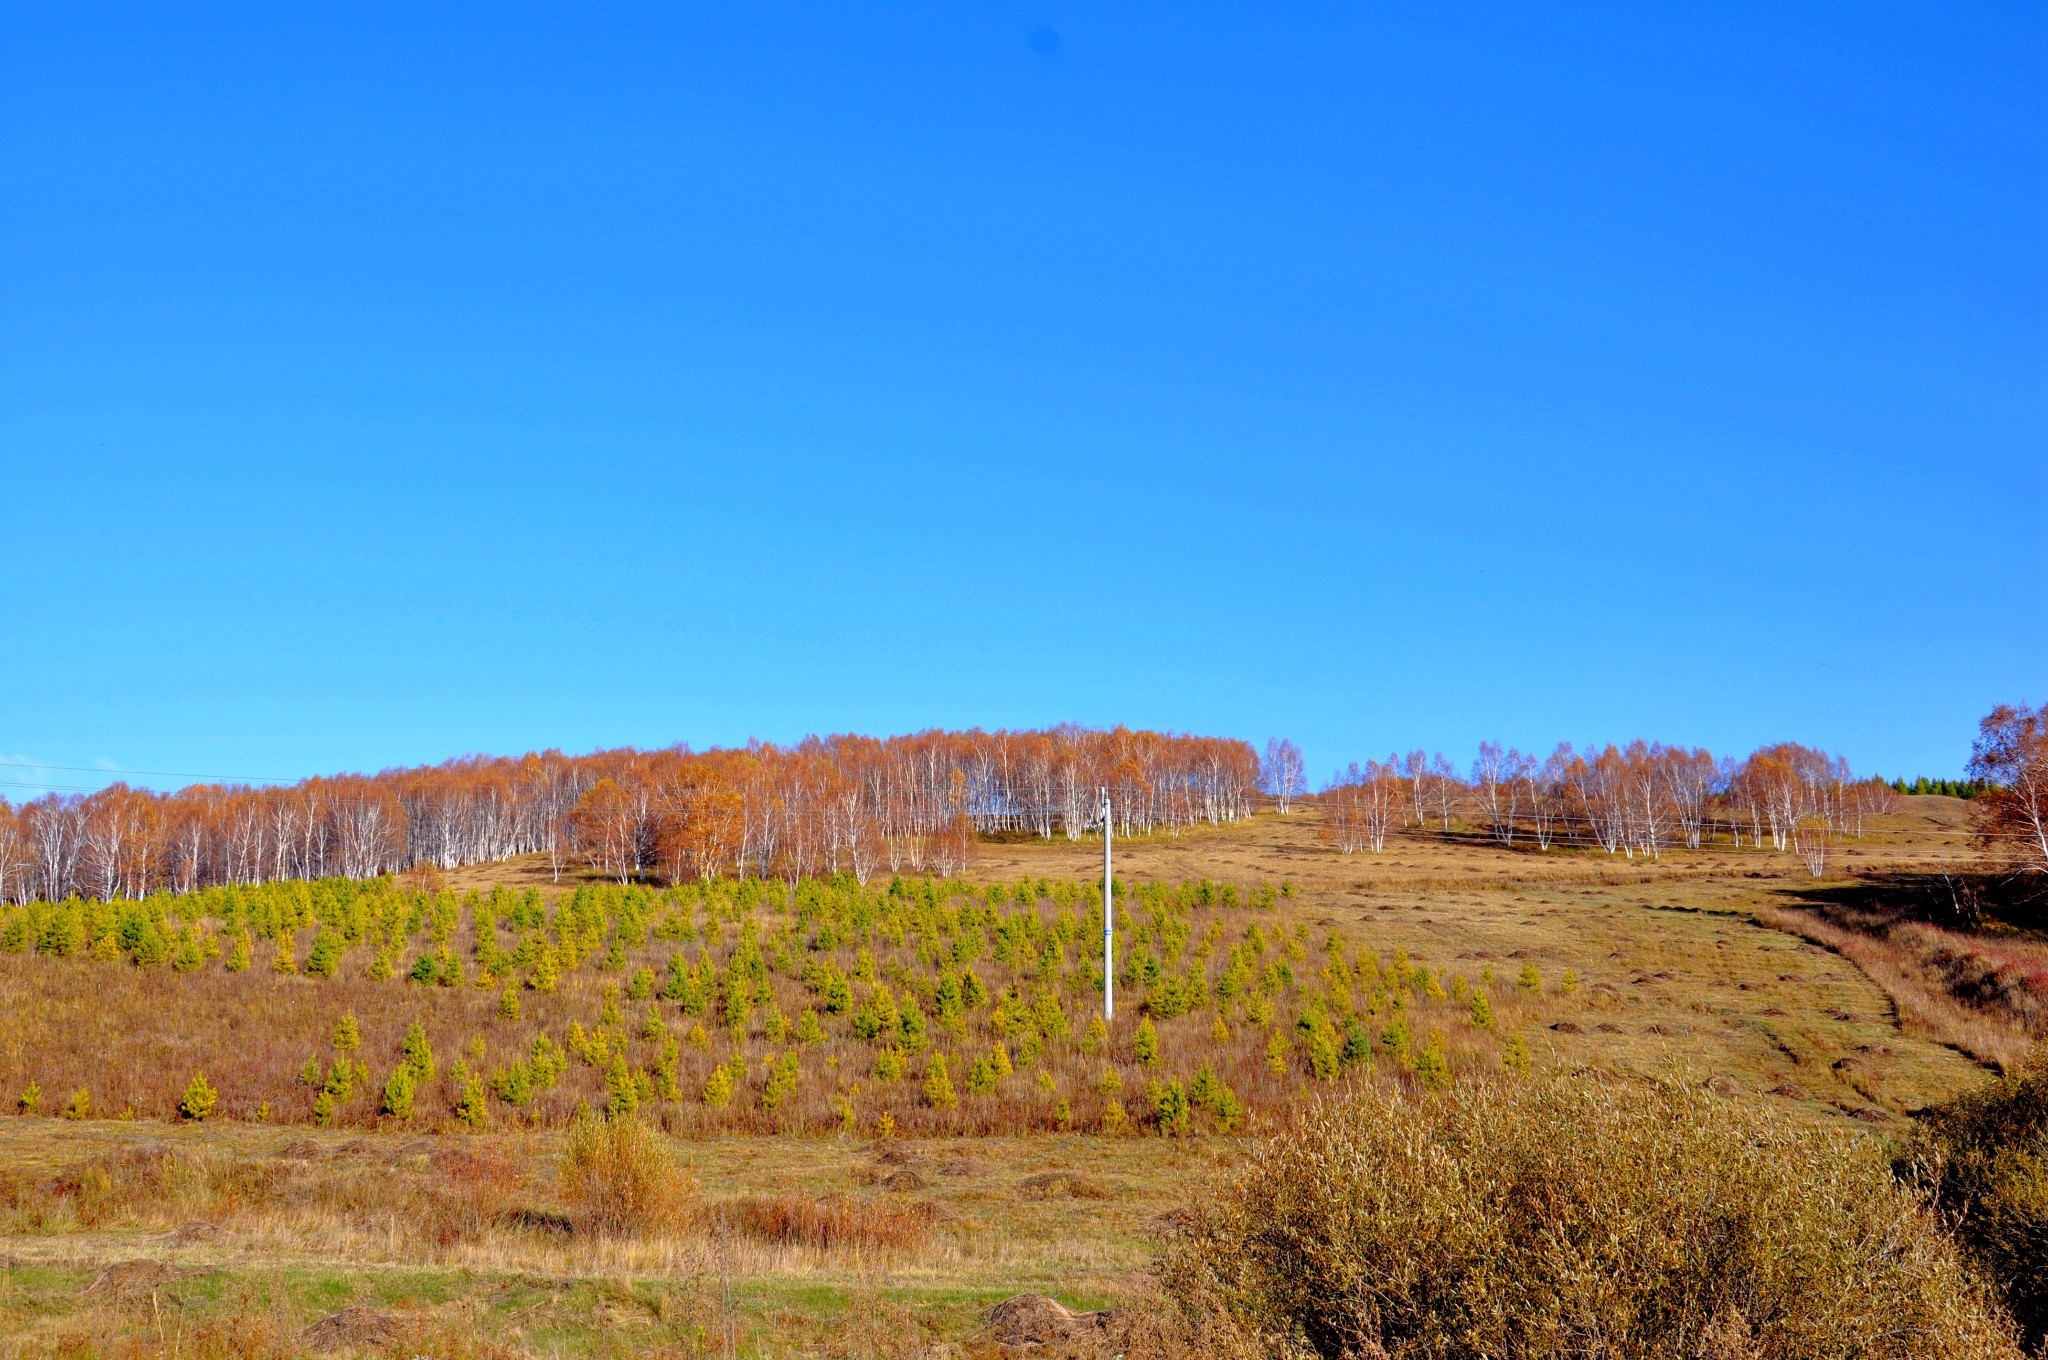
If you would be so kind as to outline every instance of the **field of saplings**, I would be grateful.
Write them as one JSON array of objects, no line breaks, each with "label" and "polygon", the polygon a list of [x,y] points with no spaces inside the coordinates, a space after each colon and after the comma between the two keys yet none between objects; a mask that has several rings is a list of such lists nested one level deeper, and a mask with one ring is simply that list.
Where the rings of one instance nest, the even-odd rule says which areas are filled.
[{"label": "field of saplings", "polygon": [[1292,885],[1133,882],[1117,891],[1116,1020],[1103,1023],[1100,885],[1035,879],[984,886],[939,879],[727,881],[662,888],[584,884],[558,893],[430,890],[389,878],[282,882],[111,902],[29,903],[0,911],[0,1093],[20,1113],[449,1129],[565,1126],[581,1112],[635,1113],[674,1133],[754,1132],[1171,1134],[1253,1128],[1313,1087],[1375,1070],[1430,1089],[1462,1072],[1526,1067],[1525,1023],[1573,991],[1577,981],[1503,959],[1429,960],[1276,909]]}]

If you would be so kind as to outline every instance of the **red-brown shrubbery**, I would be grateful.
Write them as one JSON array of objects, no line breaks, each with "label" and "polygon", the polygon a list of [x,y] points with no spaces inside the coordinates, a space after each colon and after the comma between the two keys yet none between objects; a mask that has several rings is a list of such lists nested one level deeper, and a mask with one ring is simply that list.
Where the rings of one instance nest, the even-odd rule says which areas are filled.
[{"label": "red-brown shrubbery", "polygon": [[814,1197],[799,1195],[742,1198],[720,1206],[719,1214],[744,1234],[771,1244],[828,1250],[901,1249],[921,1246],[929,1241],[936,1215],[931,1205],[921,1201],[884,1202],[844,1196]]}]

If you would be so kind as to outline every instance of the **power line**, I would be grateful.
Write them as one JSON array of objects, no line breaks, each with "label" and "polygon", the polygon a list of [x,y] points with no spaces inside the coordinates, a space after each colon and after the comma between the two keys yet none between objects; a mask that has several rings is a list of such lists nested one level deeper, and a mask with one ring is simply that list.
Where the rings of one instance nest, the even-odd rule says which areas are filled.
[{"label": "power line", "polygon": [[81,767],[22,760],[0,759],[0,766],[15,768],[103,774],[117,777],[131,775],[251,783],[293,783],[293,779],[277,777],[179,772],[152,770],[108,769],[101,767]]}]

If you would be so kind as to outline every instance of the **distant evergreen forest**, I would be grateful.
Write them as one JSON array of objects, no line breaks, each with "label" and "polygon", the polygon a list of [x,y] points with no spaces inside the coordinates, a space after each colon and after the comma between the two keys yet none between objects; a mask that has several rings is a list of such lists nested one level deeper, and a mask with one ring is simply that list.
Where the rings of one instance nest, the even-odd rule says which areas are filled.
[{"label": "distant evergreen forest", "polygon": [[1966,799],[1975,799],[1986,787],[1981,781],[1961,779],[1933,779],[1922,776],[1909,781],[1900,777],[1891,781],[1891,786],[1897,793],[1909,795],[1938,795]]}]

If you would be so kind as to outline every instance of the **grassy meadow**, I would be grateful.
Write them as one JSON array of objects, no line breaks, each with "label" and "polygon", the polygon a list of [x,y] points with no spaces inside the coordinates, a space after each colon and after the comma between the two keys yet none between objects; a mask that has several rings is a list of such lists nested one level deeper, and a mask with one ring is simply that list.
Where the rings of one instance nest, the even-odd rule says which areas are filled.
[{"label": "grassy meadow", "polygon": [[[1266,1133],[1347,1092],[1388,1100],[1580,1073],[1653,1079],[1882,1154],[1923,1109],[1980,1085],[2042,1033],[2032,974],[2048,950],[2024,931],[1930,917],[1917,897],[1969,848],[1957,801],[1916,796],[1812,878],[1793,854],[1717,847],[1650,860],[1497,846],[1476,836],[1402,833],[1380,854],[1340,855],[1320,838],[1314,810],[1118,844],[1118,1019],[1101,1028],[1099,843],[996,841],[956,878],[622,888],[527,861],[372,884],[290,884],[133,904],[13,910],[0,925],[0,1180],[0,1355],[917,1355],[998,1353],[984,1310],[1023,1291],[1094,1309],[1147,1297],[1161,1252]],[[578,1185],[575,1139],[606,1112],[656,1131],[682,1168],[671,1211],[637,1208],[613,1231]]]}]

